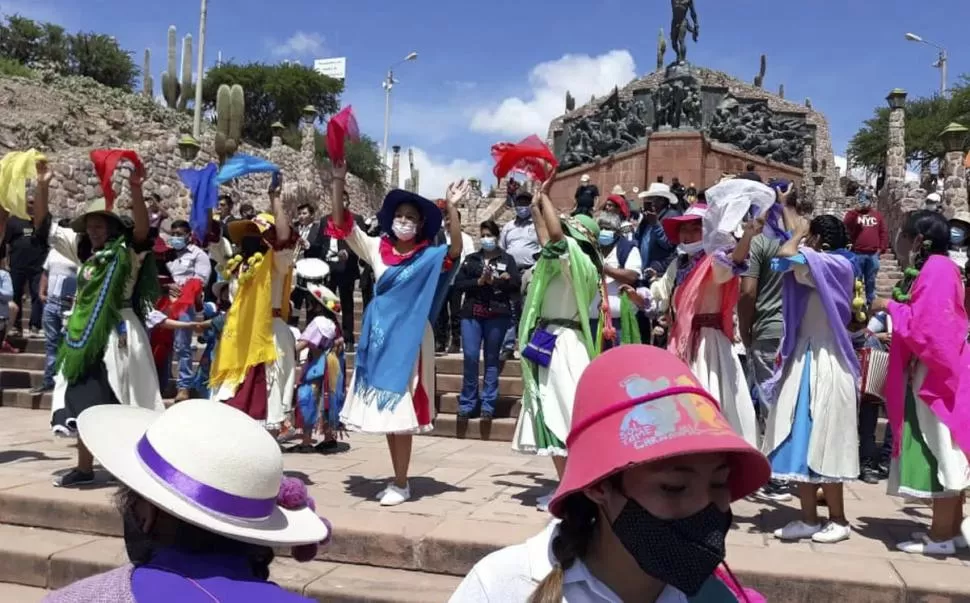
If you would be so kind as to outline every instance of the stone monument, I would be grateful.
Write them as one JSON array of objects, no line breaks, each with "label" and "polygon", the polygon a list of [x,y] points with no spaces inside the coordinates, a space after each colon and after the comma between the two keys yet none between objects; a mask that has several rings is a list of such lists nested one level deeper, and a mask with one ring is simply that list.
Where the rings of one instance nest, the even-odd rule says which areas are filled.
[{"label": "stone monument", "polygon": [[672,18],[670,35],[672,47],[675,53],[677,63],[685,63],[687,55],[686,36],[688,32],[692,34],[693,41],[697,43],[699,36],[699,23],[693,0],[671,0],[672,12]]}]

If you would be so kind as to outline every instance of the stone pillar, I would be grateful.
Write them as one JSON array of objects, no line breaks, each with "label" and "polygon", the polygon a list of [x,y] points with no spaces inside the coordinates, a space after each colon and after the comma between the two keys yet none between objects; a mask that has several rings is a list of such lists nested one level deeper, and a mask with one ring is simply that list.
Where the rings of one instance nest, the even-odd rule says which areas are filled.
[{"label": "stone pillar", "polygon": [[943,196],[944,205],[943,209],[946,217],[951,218],[957,213],[964,214],[968,211],[968,198],[966,178],[964,147],[969,129],[957,123],[951,123],[941,134],[945,151],[946,151],[945,162],[947,168]]},{"label": "stone pillar", "polygon": [[395,189],[399,188],[400,176],[400,151],[401,147],[395,144],[392,148],[392,156],[391,175],[390,188]]},{"label": "stone pillar", "polygon": [[478,223],[478,211],[483,197],[481,189],[481,181],[477,179],[473,178],[469,180],[470,189],[468,194],[464,201],[466,206],[469,210],[468,223],[473,225]]},{"label": "stone pillar", "polygon": [[897,88],[890,92],[887,99],[890,109],[888,132],[888,142],[886,162],[886,178],[885,185],[888,194],[887,198],[891,204],[897,203],[901,197],[901,190],[905,181],[906,163],[905,138],[905,117],[906,91]]},{"label": "stone pillar", "polygon": [[818,215],[829,211],[823,185],[825,180],[825,174],[817,173],[811,177],[814,187],[814,194],[809,199],[815,207],[811,215]]},{"label": "stone pillar", "polygon": [[804,176],[802,180],[805,199],[808,200],[814,199],[815,193],[814,182],[810,176],[815,170],[813,165],[814,153],[814,146],[810,143],[805,145],[803,153],[803,158],[802,167]]}]

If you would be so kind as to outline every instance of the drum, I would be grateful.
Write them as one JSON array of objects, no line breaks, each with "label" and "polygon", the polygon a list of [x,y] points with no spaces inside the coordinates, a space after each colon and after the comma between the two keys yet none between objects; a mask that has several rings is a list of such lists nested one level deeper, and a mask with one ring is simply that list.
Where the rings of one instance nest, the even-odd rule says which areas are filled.
[{"label": "drum", "polygon": [[861,395],[868,396],[884,401],[883,392],[888,371],[889,353],[881,350],[870,348],[864,348],[857,351],[860,363],[861,383]]}]

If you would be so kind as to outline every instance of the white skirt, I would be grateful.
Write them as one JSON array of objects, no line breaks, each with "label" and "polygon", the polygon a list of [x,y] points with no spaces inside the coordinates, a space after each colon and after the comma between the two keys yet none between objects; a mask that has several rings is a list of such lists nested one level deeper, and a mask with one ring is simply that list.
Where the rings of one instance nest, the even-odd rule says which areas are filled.
[{"label": "white skirt", "polygon": [[705,327],[696,334],[699,339],[696,353],[690,367],[702,386],[717,399],[723,414],[733,429],[753,446],[757,447],[757,424],[754,406],[742,366],[732,344],[721,330]]},{"label": "white skirt", "polygon": [[[557,336],[549,367],[537,366],[538,399],[533,401],[533,405],[541,405],[545,427],[565,445],[571,422],[576,390],[580,376],[590,363],[589,354],[577,331],[563,326],[552,326],[547,329]],[[535,414],[535,408],[526,409],[524,404],[516,425],[512,448],[517,452],[545,456],[567,456],[566,449],[555,447],[538,448],[534,425],[534,421],[538,420]]]},{"label": "white skirt", "polygon": [[[165,409],[160,393],[158,379],[148,335],[139,319],[131,308],[122,308],[121,315],[127,334],[127,345],[123,349],[119,344],[119,336],[115,328],[110,334],[103,357],[109,384],[119,403],[159,411]],[[59,370],[55,377],[55,385],[52,395],[51,415],[65,408],[65,394],[69,385]],[[73,429],[73,421],[77,417],[70,417],[67,425],[52,425],[53,432],[64,434],[68,428]]]},{"label": "white skirt", "polygon": [[[361,397],[355,396],[356,371],[351,379],[345,403],[340,415],[340,420],[348,431],[375,434],[413,434],[432,432],[435,413],[435,348],[433,331],[430,323],[426,322],[418,360],[412,369],[411,382],[408,390],[396,405],[380,410],[376,404],[367,402]],[[415,408],[415,397],[425,402],[427,422],[420,421]]]},{"label": "white skirt", "polygon": [[[290,328],[282,319],[277,317],[272,324],[274,342],[277,352],[276,361],[264,364],[267,383],[267,415],[263,426],[270,430],[281,429],[285,421],[292,416],[293,400],[296,383],[296,364],[295,351],[296,341]],[[223,384],[211,393],[210,400],[223,402],[234,397],[240,385]]]}]

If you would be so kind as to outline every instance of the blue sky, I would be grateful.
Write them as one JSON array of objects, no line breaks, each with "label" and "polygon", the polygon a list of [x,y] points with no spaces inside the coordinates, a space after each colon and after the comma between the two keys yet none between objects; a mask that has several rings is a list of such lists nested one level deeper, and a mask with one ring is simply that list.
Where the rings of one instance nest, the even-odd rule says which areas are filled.
[{"label": "blue sky", "polygon": [[[399,68],[392,104],[391,143],[415,148],[426,194],[436,194],[449,178],[489,173],[489,145],[500,140],[517,140],[534,131],[543,136],[549,120],[563,108],[563,90],[571,89],[579,102],[654,69],[657,29],[669,30],[670,8],[665,0],[602,0],[597,3],[568,0],[461,2],[414,0],[409,2],[304,0],[210,0],[206,60],[211,65],[220,50],[224,59],[273,62],[288,59],[310,64],[313,58],[348,56],[347,88],[343,100],[354,105],[362,129],[379,141],[383,135],[384,96],[380,85],[388,66],[415,49],[420,58]],[[970,16],[967,2],[936,0],[921,10],[920,5],[900,0],[819,0],[812,2],[757,0],[696,0],[701,26],[700,43],[689,48],[690,62],[720,70],[749,81],[757,74],[759,54],[768,54],[766,87],[775,90],[784,83],[788,99],[810,99],[830,120],[836,153],[841,155],[852,135],[893,87],[903,87],[913,95],[929,95],[939,88],[939,71],[930,67],[936,57],[934,48],[905,41],[902,34],[912,30],[949,48],[951,82],[970,68],[970,49],[959,44]],[[180,32],[197,35],[199,0],[169,0],[162,2],[47,0],[0,0],[0,13],[16,12],[76,28],[112,34],[140,60],[144,47],[153,49],[153,72],[163,69],[167,27],[174,23]]]}]

